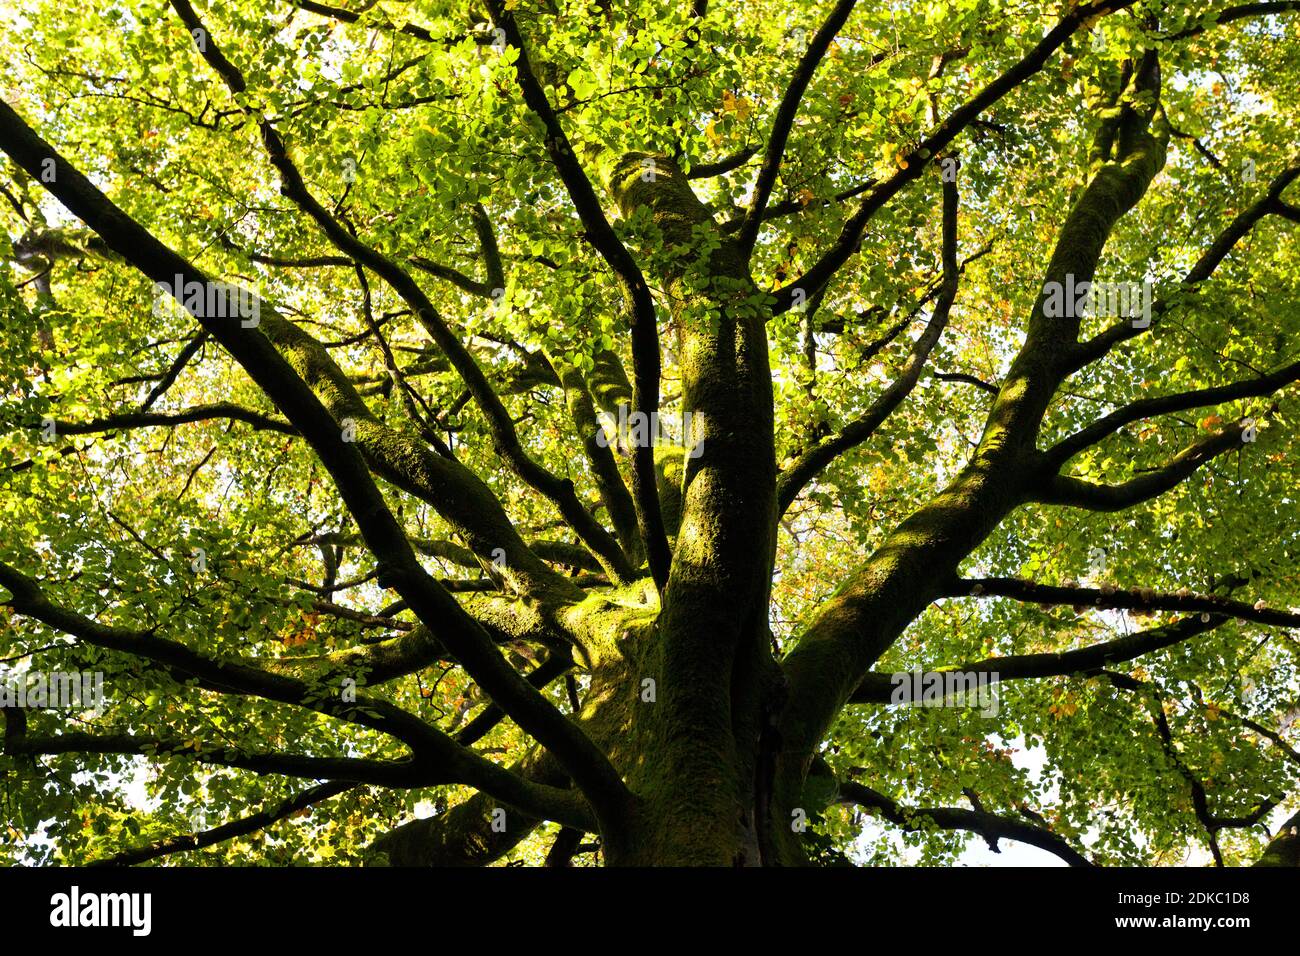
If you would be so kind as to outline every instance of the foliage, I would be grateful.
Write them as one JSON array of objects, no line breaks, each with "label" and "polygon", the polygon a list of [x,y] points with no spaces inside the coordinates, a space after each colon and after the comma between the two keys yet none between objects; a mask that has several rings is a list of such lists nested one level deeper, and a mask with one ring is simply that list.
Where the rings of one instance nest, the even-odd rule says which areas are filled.
[{"label": "foliage", "polygon": [[[1178,0],[1044,5],[971,0],[857,6],[812,67],[748,263],[728,271],[786,90],[834,5],[823,2],[350,2],[343,7],[204,0],[201,35],[165,0],[86,5],[25,0],[0,12],[3,100],[147,232],[209,276],[257,291],[264,331],[358,447],[419,559],[521,674],[575,646],[575,670],[542,688],[544,700],[585,727],[636,793],[660,793],[633,768],[684,733],[602,715],[607,696],[637,705],[644,675],[673,673],[614,649],[631,640],[671,642],[674,577],[663,617],[644,547],[632,451],[615,446],[612,477],[588,439],[638,388],[634,298],[552,152],[554,133],[520,89],[529,69],[594,189],[596,207],[651,288],[662,358],[659,409],[674,439],[747,355],[739,329],[756,321],[770,362],[771,425],[741,409],[744,434],[719,433],[706,405],[700,464],[661,451],[660,501],[680,576],[698,565],[711,594],[696,620],[763,602],[754,646],[779,662],[839,616],[865,634],[887,611],[847,607],[903,532],[996,439],[998,402],[1011,401],[1022,356],[1049,363],[1068,346],[1032,338],[1052,251],[1076,242],[1070,217],[1146,135],[1167,153],[1099,249],[1098,280],[1152,282],[1158,320],[1059,381],[1028,441],[1042,451],[1130,403],[1253,379],[1296,362],[1300,331],[1299,214],[1279,189],[1202,282],[1183,282],[1203,254],[1297,165],[1300,13],[1214,19],[1227,8]],[[227,751],[401,763],[412,745],[374,723],[328,711],[341,675],[320,661],[446,627],[395,590],[319,446],[238,357],[59,201],[57,188],[13,158],[0,160],[0,561],[82,618],[302,679],[310,694],[296,703],[222,688],[181,668],[80,635],[20,596],[6,610],[0,667],[103,672],[108,698],[102,713],[27,711],[30,739],[77,732],[181,743],[179,751],[8,753],[0,758],[0,860],[47,863],[97,860],[278,807],[329,773],[249,770],[203,759]],[[1203,632],[1133,658],[1001,685],[997,713],[835,701],[798,777],[814,759],[906,808],[965,807],[1041,826],[1101,864],[1251,863],[1296,803],[1300,649],[1293,623],[1222,611]],[[1224,445],[1167,489],[1114,511],[1050,496],[1019,461],[990,480],[1019,494],[951,563],[962,577],[1029,581],[1104,594],[1137,589],[1172,599],[1105,608],[953,591],[940,557],[916,580],[919,606],[866,664],[878,675],[1073,650],[1202,617],[1176,602],[1194,595],[1284,616],[1300,603],[1299,407],[1289,371],[1273,387],[1132,419],[1069,458],[1061,473],[1105,487],[1158,475],[1182,449],[1253,422],[1250,439]],[[407,786],[365,782],[213,846],[157,858],[194,865],[358,863],[375,857],[375,841],[416,817],[438,819],[493,786],[479,769]],[[819,863],[951,863],[981,837],[851,806],[833,785],[811,811],[805,854]],[[721,477],[713,514],[683,492],[731,439],[788,476],[808,452],[870,414],[919,353],[920,369],[900,404],[800,485],[788,510]],[[447,644],[361,693],[454,737],[491,699]],[[496,417],[407,295],[311,216],[267,151],[271,127],[328,219],[415,281],[505,409]],[[922,155],[938,123],[1022,61],[1056,23],[1083,10],[1081,26],[934,155]],[[836,243],[874,186],[909,177],[866,221],[852,253],[802,309],[782,300]],[[472,745],[483,760],[531,777],[538,729],[510,713]],[[723,546],[771,515],[770,601],[737,582],[749,573]],[[563,512],[566,491],[523,474],[535,462],[571,491],[636,572],[623,576]],[[559,832],[555,818],[482,858],[539,865]],[[944,268],[944,158],[957,159],[956,275]],[[680,198],[655,199],[659,179],[689,184],[711,218],[686,229]],[[243,76],[236,91],[207,55],[217,49]],[[1136,79],[1147,51],[1159,51],[1159,82]],[[1084,343],[1115,320],[1091,315],[1077,332]],[[144,420],[223,403],[189,421]],[[1117,122],[1126,125],[1110,155],[1096,147]],[[528,53],[497,29],[508,16]]]}]

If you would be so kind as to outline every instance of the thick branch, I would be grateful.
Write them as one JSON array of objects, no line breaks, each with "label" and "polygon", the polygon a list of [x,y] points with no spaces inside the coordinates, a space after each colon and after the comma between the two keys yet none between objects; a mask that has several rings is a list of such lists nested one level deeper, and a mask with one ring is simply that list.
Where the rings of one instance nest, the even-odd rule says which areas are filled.
[{"label": "thick branch", "polygon": [[1199,595],[1188,592],[1164,593],[1146,589],[1067,587],[1043,584],[1016,578],[989,577],[956,580],[944,589],[944,595],[950,597],[1004,597],[1027,602],[1049,605],[1089,606],[1097,608],[1154,611],[1170,611],[1228,617],[1268,625],[1287,627],[1300,627],[1300,614],[1212,595]]},{"label": "thick branch", "polygon": [[[1146,630],[1089,646],[1068,651],[995,657],[943,669],[966,673],[985,673],[996,676],[997,681],[1083,674],[1116,663],[1130,660],[1179,643],[1218,627],[1227,618],[1217,615],[1185,618],[1173,624]],[[897,685],[889,674],[873,672],[868,674],[851,699],[851,703],[891,703]]]},{"label": "thick branch", "polygon": [[1033,492],[1032,499],[1041,503],[1067,506],[1096,511],[1120,511],[1158,496],[1177,486],[1210,460],[1233,449],[1243,447],[1243,436],[1250,423],[1238,422],[1186,447],[1165,465],[1155,470],[1116,485],[1102,485],[1063,475],[1051,475]]},{"label": "thick branch", "polygon": [[[382,562],[381,584],[395,589],[422,621],[431,626],[479,685],[529,733],[551,751],[591,801],[605,824],[623,817],[628,797],[627,789],[605,755],[507,663],[486,633],[419,564],[403,531],[379,493],[357,449],[342,440],[340,427],[293,369],[260,331],[245,329],[230,318],[200,314],[194,317],[228,350],[311,445],[330,474],[369,548]],[[155,282],[171,282],[177,277],[203,285],[211,280],[115,206],[85,177],[30,129],[7,104],[0,103],[0,147],[34,177],[52,159],[56,175],[46,186],[72,212],[103,237],[109,245]],[[272,311],[263,302],[261,312]]]},{"label": "thick branch", "polygon": [[997,839],[1010,839],[1040,848],[1061,858],[1072,866],[1089,867],[1094,865],[1060,836],[1040,826],[986,812],[956,808],[905,808],[886,796],[870,788],[852,781],[846,781],[839,784],[840,802],[848,802],[877,811],[887,820],[907,831],[922,831],[931,827],[943,830],[966,830],[980,834],[995,847]]},{"label": "thick branch", "polygon": [[1261,867],[1300,867],[1300,813],[1299,811],[1282,824],[1255,865]]},{"label": "thick branch", "polygon": [[1052,465],[1061,465],[1084,449],[1096,444],[1128,424],[1155,416],[1184,411],[1194,408],[1216,405],[1243,398],[1267,396],[1300,379],[1300,360],[1281,367],[1265,375],[1220,386],[1200,389],[1135,401],[1112,412],[1059,442],[1045,453]]}]

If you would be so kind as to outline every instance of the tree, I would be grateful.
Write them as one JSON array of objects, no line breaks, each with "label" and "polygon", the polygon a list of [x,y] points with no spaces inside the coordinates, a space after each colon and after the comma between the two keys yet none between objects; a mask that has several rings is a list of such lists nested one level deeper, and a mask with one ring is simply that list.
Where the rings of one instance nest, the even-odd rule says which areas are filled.
[{"label": "tree", "polygon": [[3,708],[8,860],[61,861],[730,864],[949,862],[975,837],[1036,845],[1072,864],[1295,862],[1297,655],[1297,347],[1300,340],[1296,124],[1298,5],[1092,0],[1036,10],[997,3],[563,3],[128,1],[99,11],[25,0],[3,29],[3,336],[3,658],[13,674],[100,673],[106,696],[99,709]]}]

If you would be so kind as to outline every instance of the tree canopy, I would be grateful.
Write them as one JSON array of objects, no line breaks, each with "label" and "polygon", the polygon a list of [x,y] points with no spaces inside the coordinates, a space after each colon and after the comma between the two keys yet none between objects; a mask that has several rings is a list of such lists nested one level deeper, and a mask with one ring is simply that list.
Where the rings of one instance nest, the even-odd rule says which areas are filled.
[{"label": "tree canopy", "polygon": [[[1300,3],[1192,3],[1179,0],[812,2],[478,0],[123,0],[97,5],[21,0],[0,12],[0,675],[102,674],[99,708],[2,707],[0,861],[24,863],[347,864],[950,864],[974,843],[1024,842],[1073,865],[1300,864],[1300,391]],[[899,698],[911,672],[970,679],[981,700]]]}]

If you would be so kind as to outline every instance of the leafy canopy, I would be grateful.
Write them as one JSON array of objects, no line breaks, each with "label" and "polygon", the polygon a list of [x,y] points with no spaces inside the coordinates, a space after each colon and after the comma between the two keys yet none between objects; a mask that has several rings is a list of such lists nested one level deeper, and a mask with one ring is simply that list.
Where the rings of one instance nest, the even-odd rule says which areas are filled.
[{"label": "leafy canopy", "polygon": [[[1205,3],[1101,4],[1040,66],[978,112],[937,156],[917,152],[947,116],[1015,67],[1073,7],[976,0],[857,5],[811,66],[761,218],[747,217],[788,88],[833,8],[829,3],[554,2],[317,4],[127,0],[97,6],[25,0],[0,12],[3,100],[125,213],[207,275],[257,292],[264,332],[359,450],[420,560],[521,674],[563,654],[653,618],[658,607],[632,448],[592,449],[596,428],[633,400],[635,300],[555,159],[553,131],[521,88],[520,47],[620,247],[631,250],[654,304],[661,364],[658,411],[676,442],[717,356],[696,346],[705,329],[758,316],[770,362],[772,461],[789,476],[812,450],[874,414],[895,382],[905,397],[798,483],[776,529],[765,645],[779,661],[855,580],[848,575],[967,467],[1028,333],[1068,217],[1143,135],[1160,139],[1163,160],[1088,268],[1101,281],[1151,283],[1158,320],[1061,381],[1032,440],[1044,450],[1131,403],[1255,379],[1296,360],[1300,344],[1298,214],[1280,189],[1194,288],[1184,278],[1296,162],[1300,19],[1291,3],[1245,17]],[[411,782],[328,760],[400,764],[414,747],[397,713],[453,736],[486,713],[490,696],[445,644],[372,681],[375,650],[440,634],[391,584],[318,449],[229,348],[55,198],[56,187],[12,157],[0,163],[0,391],[0,562],[13,571],[0,654],[8,671],[102,670],[108,697],[102,713],[26,712],[26,738],[65,744],[0,757],[1,859],[44,862],[98,860],[264,812],[246,831],[173,859],[191,864],[356,862],[399,823],[509,788],[481,766]],[[1167,488],[1119,510],[1029,494],[960,558],[962,577],[1018,581],[1002,595],[949,587],[886,643],[874,675],[1076,650],[1139,633],[1196,630],[1148,651],[1003,682],[996,713],[889,705],[886,697],[836,708],[804,784],[808,853],[822,861],[951,863],[975,836],[908,808],[968,808],[1041,828],[1103,865],[1254,860],[1296,801],[1297,648],[1300,409],[1289,372],[1272,386],[1131,417],[1070,456],[1062,474],[1109,487],[1160,474],[1180,451],[1249,420],[1251,438],[1218,446]],[[412,278],[469,361],[447,350],[411,298],[310,213],[270,153],[269,126],[327,220]],[[734,517],[682,524],[684,456],[669,443],[656,453],[658,503],[675,560]],[[138,648],[146,635],[298,683],[265,694]],[[575,653],[573,670],[541,688],[555,710],[590,714],[602,694],[598,661]],[[483,765],[514,766],[537,740],[512,709],[472,743]],[[688,182],[713,219],[682,229],[669,208],[626,196],[663,178]],[[557,801],[547,822],[489,857],[540,863],[567,817]],[[825,284],[798,285],[848,230],[851,251]],[[853,232],[865,196],[903,174],[909,179]],[[754,243],[745,277],[717,266],[739,236]],[[334,706],[349,674],[358,680],[364,714]],[[24,579],[79,624],[21,596]],[[1117,320],[1084,316],[1080,343]],[[640,672],[617,678],[629,701],[642,691]],[[945,202],[957,226],[945,266]],[[489,410],[470,364],[502,406]],[[1233,613],[1186,601],[1238,601]],[[1140,78],[1158,53],[1158,82]]]}]

